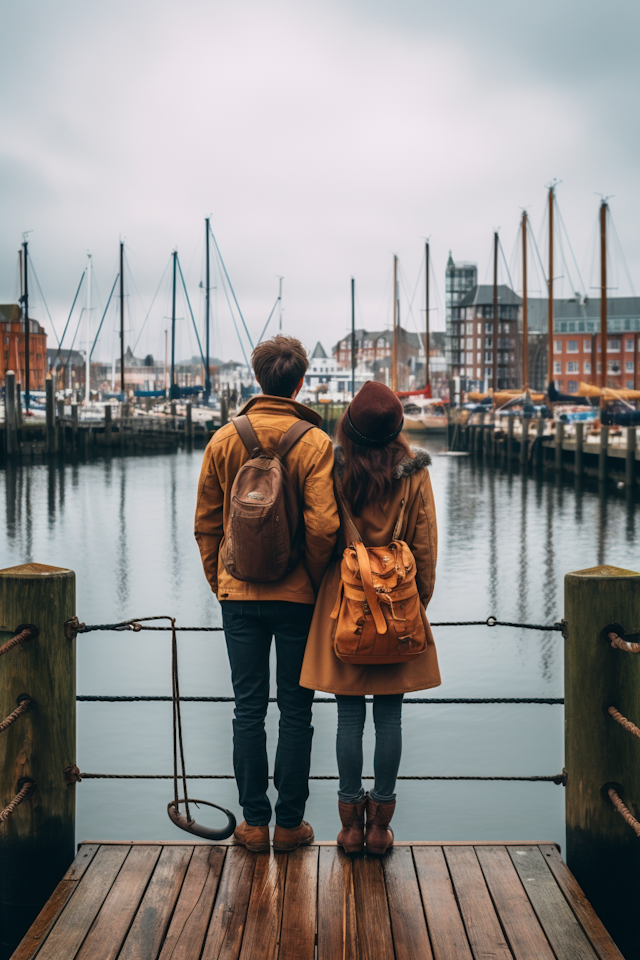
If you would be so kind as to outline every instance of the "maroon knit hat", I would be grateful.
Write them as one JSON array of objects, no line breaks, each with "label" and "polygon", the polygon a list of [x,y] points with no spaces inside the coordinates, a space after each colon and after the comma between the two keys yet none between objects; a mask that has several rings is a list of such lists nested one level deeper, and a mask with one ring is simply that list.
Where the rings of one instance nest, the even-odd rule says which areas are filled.
[{"label": "maroon knit hat", "polygon": [[367,381],[356,395],[347,409],[343,425],[346,434],[356,444],[372,447],[380,447],[396,439],[402,430],[404,421],[402,405],[396,395],[384,384],[373,381]]}]

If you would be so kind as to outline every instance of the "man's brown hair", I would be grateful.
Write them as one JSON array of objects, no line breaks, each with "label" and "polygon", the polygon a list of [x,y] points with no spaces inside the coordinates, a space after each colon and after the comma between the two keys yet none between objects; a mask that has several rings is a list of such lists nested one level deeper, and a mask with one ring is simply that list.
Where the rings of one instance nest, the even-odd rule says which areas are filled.
[{"label": "man's brown hair", "polygon": [[252,364],[256,378],[264,394],[274,396],[290,398],[309,366],[306,352],[300,341],[290,336],[277,335],[257,345],[252,354]]}]

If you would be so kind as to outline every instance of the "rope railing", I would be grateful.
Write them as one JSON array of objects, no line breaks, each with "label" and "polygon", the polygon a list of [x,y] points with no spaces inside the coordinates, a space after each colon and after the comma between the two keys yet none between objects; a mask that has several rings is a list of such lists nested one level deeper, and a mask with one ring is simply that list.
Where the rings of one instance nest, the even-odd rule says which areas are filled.
[{"label": "rope railing", "polygon": [[626,718],[614,707],[610,706],[608,710],[609,715],[625,729],[640,739],[640,729],[631,721]]},{"label": "rope railing", "polygon": [[11,815],[20,804],[31,798],[37,788],[36,783],[30,779],[26,779],[23,783],[18,792],[6,807],[0,813],[0,823],[6,822]]},{"label": "rope railing", "polygon": [[[485,704],[496,705],[530,704],[551,705],[564,705],[564,698],[538,698],[534,697],[510,698],[418,698],[404,698],[403,705],[423,705],[427,704],[440,705],[456,704],[471,705]],[[79,702],[172,702],[172,697],[167,695],[77,695],[75,699]],[[235,702],[235,698],[231,696],[180,696],[180,702],[229,703]],[[337,702],[334,697],[313,697],[313,703],[333,704]],[[277,698],[270,697],[268,703],[277,703]],[[371,697],[365,698],[366,702],[373,702]]]},{"label": "rope railing", "polygon": [[28,711],[32,702],[30,697],[24,695],[19,698],[18,706],[4,720],[0,721],[0,733],[5,732],[17,719]]},{"label": "rope railing", "polygon": [[[396,779],[406,781],[458,781],[523,782],[549,782],[558,785],[566,785],[566,773],[547,776],[499,776],[449,775],[400,775]],[[146,780],[173,779],[173,774],[123,774],[89,773],[82,772],[77,775],[80,780],[89,779]],[[212,774],[200,775],[186,774],[186,780],[235,780],[235,774]],[[334,781],[340,778],[336,775],[310,775],[309,780],[328,781]],[[363,775],[362,779],[373,780],[374,775]],[[268,778],[273,780],[273,775]]]},{"label": "rope railing", "polygon": [[34,637],[31,626],[26,626],[21,629],[19,627],[15,636],[4,642],[0,647],[0,656],[5,654],[22,643],[31,639]]},{"label": "rope railing", "polygon": [[635,832],[636,836],[640,838],[640,823],[631,813],[620,797],[618,793],[614,787],[610,786],[607,790],[608,796],[615,808],[625,821],[630,828]]},{"label": "rope railing", "polygon": [[[431,622],[430,626],[435,627],[480,626],[494,627],[499,626],[548,632],[565,632],[565,621],[559,621],[552,624],[538,624],[522,622],[501,621],[492,615],[483,620],[463,621]],[[171,631],[171,626],[160,626],[142,625],[146,621],[160,618],[154,617],[135,618],[115,623],[88,625],[80,622],[75,618],[67,623],[75,633],[85,633],[103,631],[121,631],[130,630],[134,632],[147,631]],[[176,631],[185,632],[223,632],[223,626],[176,626]]]},{"label": "rope railing", "polygon": [[622,651],[636,654],[640,652],[640,643],[625,640],[616,633],[614,632],[609,632],[608,638],[612,647]]}]

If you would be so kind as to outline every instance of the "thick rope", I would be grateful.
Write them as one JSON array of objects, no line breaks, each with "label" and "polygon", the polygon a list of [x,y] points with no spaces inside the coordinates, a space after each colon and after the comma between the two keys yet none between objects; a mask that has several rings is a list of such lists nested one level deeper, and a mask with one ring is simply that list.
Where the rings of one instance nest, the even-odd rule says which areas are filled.
[{"label": "thick rope", "polygon": [[616,809],[631,829],[635,832],[636,836],[640,838],[640,822],[631,814],[629,810],[623,802],[614,788],[609,788],[607,792],[610,799]]},{"label": "thick rope", "polygon": [[614,707],[611,705],[608,709],[608,713],[622,726],[631,733],[640,739],[640,728],[626,718]]},{"label": "thick rope", "polygon": [[640,643],[634,642],[626,641],[619,637],[615,632],[611,632],[608,636],[612,647],[627,652],[636,654],[640,652]]},{"label": "thick rope", "polygon": [[[433,627],[468,626],[503,626],[521,629],[539,630],[545,632],[563,632],[563,625],[560,621],[549,625],[501,621],[492,616],[488,616],[485,620],[436,622],[429,624]],[[158,619],[172,619],[167,617],[147,617],[143,618],[135,618],[117,623],[92,625],[80,624],[77,633],[85,633],[99,631],[117,631],[130,630],[137,632],[144,630],[157,631],[172,631],[172,626],[142,626],[142,622]],[[223,627],[176,627],[174,630],[184,632],[223,632]]]},{"label": "thick rope", "polygon": [[[527,704],[560,705],[564,704],[564,698],[413,698],[405,698],[402,705],[423,704],[464,704],[468,705],[487,704]],[[77,695],[76,700],[80,702],[172,702],[173,697],[164,695]],[[207,696],[180,696],[180,702],[233,703],[236,698],[228,696],[211,697]],[[335,697],[314,697],[313,703],[336,704]],[[269,698],[269,703],[276,703],[278,698]],[[372,698],[365,698],[367,702],[372,702]]]},{"label": "thick rope", "polygon": [[[552,776],[441,776],[407,775],[398,776],[397,780],[414,781],[502,781],[551,782],[561,786],[567,782],[565,773]],[[131,780],[150,779],[173,779],[173,774],[154,775],[146,774],[117,774],[83,773],[79,774],[81,779],[127,779]],[[186,779],[234,780],[235,776],[231,774],[211,774],[209,775],[188,775]],[[309,780],[327,781],[340,779],[337,775],[310,775]],[[364,780],[374,780],[374,775],[363,775]],[[268,779],[274,779],[271,775]]]},{"label": "thick rope", "polygon": [[2,733],[6,730],[22,715],[27,712],[31,703],[30,699],[24,698],[19,704],[13,712],[8,715],[5,719],[0,722],[0,733]]},{"label": "thick rope", "polygon": [[31,630],[25,629],[18,634],[4,643],[0,647],[0,656],[1,656],[7,653],[12,649],[22,643],[32,638]]},{"label": "thick rope", "polygon": [[21,803],[30,798],[35,791],[36,787],[35,783],[30,781],[25,784],[12,800],[0,813],[0,823],[4,823]]}]

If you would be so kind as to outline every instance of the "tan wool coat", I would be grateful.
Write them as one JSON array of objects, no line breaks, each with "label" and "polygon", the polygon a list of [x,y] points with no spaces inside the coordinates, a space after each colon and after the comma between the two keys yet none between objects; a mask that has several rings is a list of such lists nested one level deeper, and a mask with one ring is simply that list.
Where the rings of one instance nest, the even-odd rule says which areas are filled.
[{"label": "tan wool coat", "polygon": [[[340,556],[328,567],[319,592],[305,654],[300,683],[307,688],[337,694],[351,695],[394,694],[423,690],[440,685],[441,681],[433,636],[425,612],[423,616],[427,637],[426,651],[415,659],[401,664],[381,665],[360,665],[345,663],[335,655],[333,643],[334,620],[330,617],[337,596],[340,579]],[[408,543],[416,560],[418,589],[423,606],[428,606],[434,588],[437,545],[435,507],[428,469],[430,458],[426,451],[417,451],[414,459],[406,459],[397,469],[390,498],[387,503],[367,506],[355,522],[366,546],[384,546],[390,542],[399,513],[401,500],[406,490],[406,510],[400,537]],[[336,449],[336,469],[340,468],[341,450]]]},{"label": "tan wool coat", "polygon": [[215,432],[206,449],[199,481],[195,522],[195,535],[200,551],[205,575],[218,600],[274,600],[313,604],[334,549],[339,523],[333,483],[334,450],[330,438],[319,427],[323,419],[308,407],[287,398],[258,395],[246,404],[240,413],[246,414],[262,446],[274,450],[285,432],[299,419],[310,421],[317,428],[308,431],[291,449],[284,461],[300,495],[305,529],[304,559],[280,581],[269,583],[253,583],[236,580],[225,570],[221,553],[230,514],[232,485],[240,467],[250,458],[232,422]]}]

